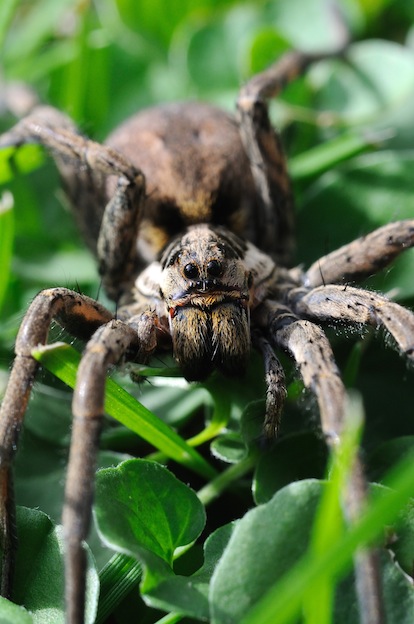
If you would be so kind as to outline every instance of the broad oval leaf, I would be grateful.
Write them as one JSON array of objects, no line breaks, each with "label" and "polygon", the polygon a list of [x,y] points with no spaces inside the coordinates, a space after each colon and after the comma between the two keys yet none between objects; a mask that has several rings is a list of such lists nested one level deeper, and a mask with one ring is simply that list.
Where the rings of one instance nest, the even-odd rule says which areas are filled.
[{"label": "broad oval leaf", "polygon": [[99,532],[103,540],[113,549],[131,555],[147,564],[153,562],[160,567],[160,574],[168,574],[168,569],[172,566],[174,552],[176,548],[190,543],[198,537],[205,524],[205,514],[204,509],[194,492],[160,464],[145,460],[134,459],[125,461],[115,468],[104,469],[97,473],[95,514]]},{"label": "broad oval leaf", "polygon": [[[297,572],[297,578],[290,574],[291,587],[300,587],[299,575],[303,574],[303,565],[300,570],[294,567],[308,551],[315,514],[324,484],[313,479],[294,483],[282,489],[267,503],[247,513],[237,524],[221,559],[212,577],[210,595],[211,620],[213,624],[230,624],[241,621],[269,590],[290,571]],[[414,593],[410,583],[402,572],[387,556],[382,569],[387,619],[390,624],[409,624],[414,616]],[[334,623],[344,624],[355,620],[355,595],[352,590],[346,597],[339,595],[335,611],[341,614]],[[290,616],[279,619],[278,624],[292,621]],[[307,580],[306,591],[312,592],[311,578]],[[350,551],[348,560],[351,566],[352,555]],[[267,618],[266,622],[275,621]]]},{"label": "broad oval leaf", "polygon": [[280,577],[296,562],[305,551],[310,538],[312,522],[319,499],[321,487],[319,482],[311,480],[292,484],[276,494],[270,502],[248,512],[237,525],[221,560],[216,569],[211,582],[210,599],[213,624],[221,624],[240,621],[247,612],[272,585]]}]

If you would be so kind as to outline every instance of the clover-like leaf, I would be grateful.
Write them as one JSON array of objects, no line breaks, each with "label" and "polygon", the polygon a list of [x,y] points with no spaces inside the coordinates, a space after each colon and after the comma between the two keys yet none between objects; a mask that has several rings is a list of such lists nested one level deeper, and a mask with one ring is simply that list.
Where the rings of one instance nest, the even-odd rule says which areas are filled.
[{"label": "clover-like leaf", "polygon": [[95,512],[99,534],[105,543],[116,551],[125,553],[139,559],[146,567],[142,590],[147,591],[163,579],[173,575],[172,568],[174,551],[179,547],[189,544],[198,537],[205,524],[205,510],[194,492],[160,464],[145,460],[135,459],[125,461],[115,468],[110,468],[99,471],[97,475]]}]

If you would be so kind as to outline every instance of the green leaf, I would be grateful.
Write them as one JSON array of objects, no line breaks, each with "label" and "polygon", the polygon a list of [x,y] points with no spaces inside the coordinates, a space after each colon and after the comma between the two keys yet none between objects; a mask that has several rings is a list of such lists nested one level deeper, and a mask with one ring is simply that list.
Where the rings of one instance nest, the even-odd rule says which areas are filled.
[{"label": "green leaf", "polygon": [[[210,10],[216,10],[217,0],[198,0],[196,4],[190,0],[173,0],[167,4],[160,0],[143,0],[138,4],[131,0],[117,0],[116,2],[121,15],[127,26],[140,32],[145,32],[146,36],[156,40],[162,45],[167,46],[173,32],[177,30],[181,22],[185,20],[189,23],[200,13],[205,14]],[[234,3],[234,0],[220,0],[220,8]]]},{"label": "green leaf", "polygon": [[337,63],[333,66],[327,63],[320,64],[313,69],[311,75],[315,89],[317,89],[319,106],[324,110],[335,112],[347,123],[375,127],[386,127],[395,129],[406,125],[406,116],[411,108],[411,104],[414,92],[414,64],[411,51],[406,47],[393,42],[370,40],[352,44],[346,54],[347,63]]},{"label": "green leaf", "polygon": [[97,275],[96,265],[90,253],[86,250],[66,250],[55,254],[51,254],[46,260],[44,258],[37,261],[29,261],[17,260],[14,265],[15,274],[38,283],[56,283],[75,284],[96,283]]},{"label": "green leaf", "polygon": [[[277,618],[278,623],[291,622],[293,616],[300,611],[303,597],[309,594],[314,582],[317,586],[321,579],[331,575],[340,576],[351,567],[353,554],[359,545],[370,543],[383,531],[384,526],[393,522],[412,495],[413,471],[413,457],[411,453],[393,470],[388,479],[389,489],[380,488],[374,500],[358,521],[323,553],[318,557],[312,557],[309,552],[288,571],[278,583],[273,585],[261,599],[251,610],[243,622],[251,624],[259,621],[263,624],[271,624]],[[397,566],[399,583],[405,588],[403,609],[397,608],[393,601],[394,591],[390,585],[384,593],[389,602],[385,603],[387,618],[394,624],[398,624],[401,611],[405,614],[407,624],[414,616],[414,594],[411,584]],[[280,496],[293,487],[307,488],[308,481],[300,484],[293,484],[282,490],[264,507],[268,508]],[[285,516],[291,513],[288,509],[277,509],[275,517],[283,521]],[[294,523],[286,534],[298,537],[299,524]],[[306,509],[301,509],[305,520],[309,520]],[[298,497],[290,503],[298,509]],[[383,583],[387,576],[386,569],[383,573]],[[300,531],[307,530],[306,521]],[[388,565],[393,565],[389,558]],[[250,527],[253,532],[255,527]],[[283,551],[278,556],[283,556]],[[391,575],[394,580],[395,575]]]},{"label": "green leaf", "polygon": [[369,150],[373,143],[375,137],[365,137],[356,133],[348,133],[338,136],[292,158],[289,163],[289,173],[294,180],[304,179],[310,177],[315,177],[331,169],[340,163],[358,155],[363,152]]},{"label": "green leaf", "polygon": [[213,624],[222,624],[230,622],[240,622],[249,609],[263,596],[268,588],[297,562],[305,551],[309,542],[313,520],[321,490],[321,485],[318,481],[308,480],[292,484],[281,490],[267,503],[249,512],[237,523],[227,548],[217,567],[211,583],[210,597],[212,620]]},{"label": "green leaf", "polygon": [[130,593],[133,588],[138,585],[142,575],[142,565],[135,559],[119,553],[112,556],[99,573],[100,583],[100,592],[98,610],[96,621],[98,623],[105,622],[109,616],[126,595]]},{"label": "green leaf", "polygon": [[113,549],[134,557],[142,562],[146,569],[141,586],[143,593],[149,592],[162,581],[174,575],[172,569],[174,553],[177,548],[190,544],[198,537],[205,524],[205,514],[204,509],[194,492],[175,477],[165,468],[155,462],[135,459],[124,462],[117,467],[99,471],[97,475],[95,515],[99,533],[106,544]]},{"label": "green leaf", "polygon": [[[371,539],[390,518],[396,515],[402,500],[407,500],[409,489],[409,473],[404,475],[404,488],[385,492],[376,500],[377,508],[373,503],[367,515],[358,526],[343,535],[320,556],[316,557],[308,550],[315,513],[325,484],[312,480],[307,480],[291,484],[281,490],[267,503],[247,513],[237,524],[213,576],[211,584],[210,599],[213,624],[227,624],[231,622],[270,624],[276,621],[280,624],[287,624],[300,611],[302,600],[319,586],[319,582],[328,575],[342,573],[352,567],[352,553],[360,538]],[[402,621],[406,624],[414,617],[414,593],[404,574],[387,558],[382,572],[385,591],[387,616],[392,624]],[[348,613],[355,609],[356,596],[352,593],[341,605],[342,611]],[[349,619],[335,620],[336,624],[345,624]],[[404,620],[398,619],[403,611]]]},{"label": "green leaf", "polygon": [[213,455],[222,461],[230,463],[237,463],[247,457],[247,449],[240,435],[235,433],[228,433],[221,435],[212,442],[210,447]]},{"label": "green leaf", "polygon": [[338,16],[336,11],[329,2],[322,0],[308,0],[304,2],[300,0],[289,0],[289,2],[270,2],[266,8],[267,19],[278,28],[279,32],[290,41],[292,46],[307,51],[316,51],[337,49],[343,27],[339,20],[343,18]]},{"label": "green leaf", "polygon": [[[64,570],[63,553],[64,547],[61,527],[54,526],[49,518],[42,512],[21,507],[17,508],[17,530],[18,544],[13,599],[17,604],[21,604],[32,613],[33,624],[57,624],[65,621],[64,610]],[[99,589],[98,577],[90,556],[88,560],[86,605],[86,623],[93,624],[95,618]],[[0,604],[0,620],[2,620],[2,613]]]},{"label": "green leaf", "polygon": [[17,7],[19,3],[19,0],[3,0],[0,6],[0,47],[3,48],[4,44],[4,40],[6,36],[9,26]]},{"label": "green leaf", "polygon": [[37,145],[22,145],[17,149],[14,147],[8,147],[0,149],[0,184],[5,184],[14,178],[17,174],[27,174],[41,166],[44,162],[45,158],[42,148]]},{"label": "green leaf", "polygon": [[210,615],[209,602],[209,594],[211,578],[218,563],[229,541],[236,524],[232,523],[221,527],[211,534],[204,544],[204,562],[202,567],[195,573],[190,576],[177,575],[168,577],[145,593],[145,597],[148,603],[155,607],[182,613],[201,620],[208,620]]},{"label": "green leaf", "polygon": [[1,624],[33,624],[34,620],[33,616],[27,611],[22,607],[11,602],[5,598],[0,597],[0,620]]},{"label": "green leaf", "polygon": [[[97,473],[97,488],[95,512],[100,533],[107,543],[117,550],[140,558],[143,551],[151,552],[171,566],[175,549],[191,542],[197,537],[204,525],[205,517],[203,508],[194,492],[175,477],[165,468],[158,463],[145,460],[134,459],[125,461],[115,468],[103,469]],[[110,499],[111,505],[106,504]]]},{"label": "green leaf", "polygon": [[13,31],[13,37],[9,37],[3,50],[3,52],[8,64],[16,63],[23,59],[29,58],[37,51],[52,37],[59,25],[63,27],[64,21],[67,17],[67,12],[73,0],[63,0],[58,3],[53,0],[44,0],[28,4],[24,12],[20,14],[20,18]]}]

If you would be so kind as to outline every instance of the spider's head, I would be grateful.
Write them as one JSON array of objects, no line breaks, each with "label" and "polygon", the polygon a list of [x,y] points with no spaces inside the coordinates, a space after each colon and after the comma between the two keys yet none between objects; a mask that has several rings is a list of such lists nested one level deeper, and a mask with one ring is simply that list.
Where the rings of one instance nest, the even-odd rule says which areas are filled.
[{"label": "spider's head", "polygon": [[174,355],[188,380],[201,380],[207,377],[213,369],[217,368],[228,374],[239,375],[244,372],[250,349],[249,304],[252,279],[243,262],[245,249],[244,244],[239,238],[223,229],[204,225],[190,227],[181,238],[175,240],[166,248],[161,259],[162,270],[161,291],[167,305]]}]

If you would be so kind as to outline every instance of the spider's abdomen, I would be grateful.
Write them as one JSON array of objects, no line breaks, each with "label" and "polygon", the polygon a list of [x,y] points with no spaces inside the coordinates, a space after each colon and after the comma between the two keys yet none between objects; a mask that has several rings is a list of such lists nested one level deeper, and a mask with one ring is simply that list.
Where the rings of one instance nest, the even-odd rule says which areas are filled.
[{"label": "spider's abdomen", "polygon": [[242,145],[235,119],[221,110],[205,104],[195,103],[181,103],[161,106],[142,111],[122,124],[108,139],[108,144],[118,150],[143,172],[146,178],[147,199],[141,224],[138,245],[140,257],[147,263],[153,260],[172,237],[183,231],[187,226],[202,223],[223,225],[239,235],[252,239],[251,215],[255,214],[256,193],[248,160]]}]

